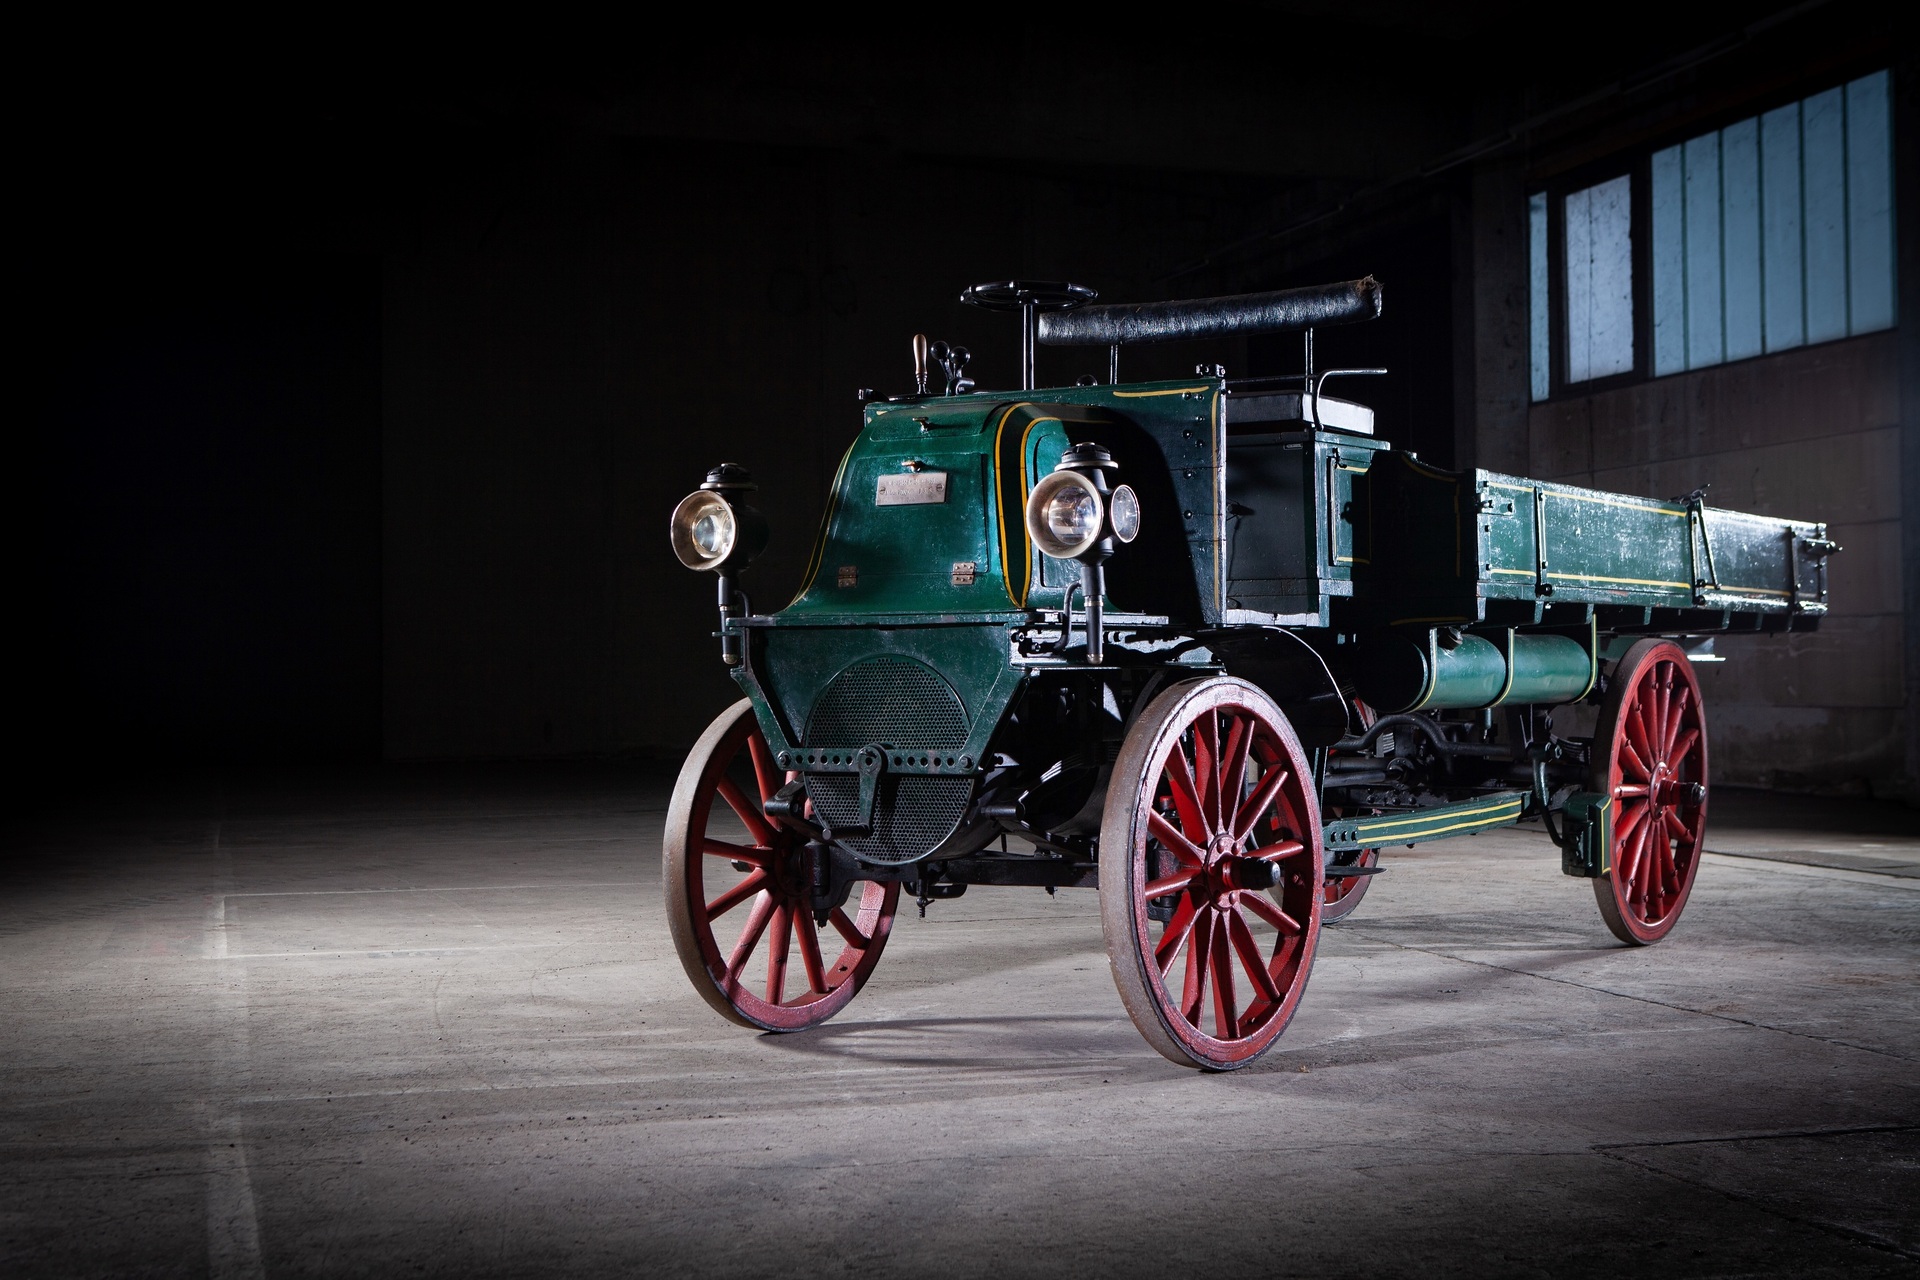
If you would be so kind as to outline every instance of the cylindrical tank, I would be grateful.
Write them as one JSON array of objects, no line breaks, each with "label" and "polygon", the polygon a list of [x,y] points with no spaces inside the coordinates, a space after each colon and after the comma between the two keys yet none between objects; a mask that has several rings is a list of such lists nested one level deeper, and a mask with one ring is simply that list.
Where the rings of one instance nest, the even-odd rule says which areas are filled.
[{"label": "cylindrical tank", "polygon": [[[1481,635],[1459,632],[1445,638],[1431,631],[1410,634],[1399,632],[1366,637],[1358,651],[1357,683],[1359,696],[1381,714],[1431,709],[1474,709],[1513,703],[1565,703],[1583,696],[1592,684],[1592,658],[1581,644],[1568,636],[1505,634],[1504,645]],[[1512,653],[1511,670],[1504,650]]]}]

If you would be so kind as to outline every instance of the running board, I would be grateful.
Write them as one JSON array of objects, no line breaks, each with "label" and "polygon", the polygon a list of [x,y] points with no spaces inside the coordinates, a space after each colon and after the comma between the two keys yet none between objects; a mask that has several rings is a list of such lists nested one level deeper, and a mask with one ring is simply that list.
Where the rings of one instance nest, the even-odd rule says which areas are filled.
[{"label": "running board", "polygon": [[1408,845],[1511,825],[1521,817],[1530,793],[1515,790],[1407,813],[1375,817],[1343,818],[1324,824],[1323,843],[1328,854],[1392,845]]}]

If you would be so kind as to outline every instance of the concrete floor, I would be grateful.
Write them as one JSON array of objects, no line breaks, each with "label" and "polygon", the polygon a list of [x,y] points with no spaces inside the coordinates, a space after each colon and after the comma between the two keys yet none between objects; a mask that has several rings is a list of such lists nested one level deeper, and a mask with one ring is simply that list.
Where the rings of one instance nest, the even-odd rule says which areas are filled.
[{"label": "concrete floor", "polygon": [[12,857],[0,898],[0,1272],[8,1275],[589,1274],[710,1275],[1912,1275],[1920,1272],[1920,826],[1911,812],[1717,794],[1714,848],[1677,934],[1651,950],[1618,948],[1542,836],[1517,831],[1393,853],[1359,913],[1328,932],[1303,1010],[1276,1050],[1249,1072],[1210,1077],[1176,1069],[1146,1048],[1123,1015],[1106,968],[1093,894],[981,889],[900,923],[871,985],[834,1025],[802,1037],[759,1037],[718,1021],[685,983],[662,921],[657,861],[666,780],[590,770],[398,772],[373,785],[175,784],[93,800],[8,834]]}]

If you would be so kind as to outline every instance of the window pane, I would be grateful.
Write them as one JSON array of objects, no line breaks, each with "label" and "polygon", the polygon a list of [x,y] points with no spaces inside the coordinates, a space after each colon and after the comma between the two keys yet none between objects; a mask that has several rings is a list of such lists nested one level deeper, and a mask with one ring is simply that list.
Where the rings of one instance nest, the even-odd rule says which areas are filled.
[{"label": "window pane", "polygon": [[1846,87],[1847,219],[1850,332],[1859,333],[1890,327],[1894,324],[1893,211],[1888,92],[1888,73],[1883,71],[1854,81]]},{"label": "window pane", "polygon": [[1650,174],[1651,246],[1654,371],[1657,376],[1682,371],[1686,368],[1686,312],[1682,163],[1680,148],[1674,147],[1653,154]]},{"label": "window pane", "polygon": [[1534,401],[1546,400],[1550,392],[1550,366],[1548,232],[1548,202],[1545,192],[1529,197],[1530,312],[1530,354],[1531,396]]},{"label": "window pane", "polygon": [[1800,106],[1796,103],[1761,116],[1760,137],[1761,148],[1765,350],[1775,352],[1804,343]]},{"label": "window pane", "polygon": [[1722,322],[1719,134],[1715,133],[1689,140],[1684,146],[1686,290],[1687,302],[1688,368],[1696,368],[1721,362],[1724,355]]},{"label": "window pane", "polygon": [[1568,345],[1568,381],[1576,382],[1628,371],[1633,368],[1633,333],[1630,177],[1624,176],[1567,196],[1564,206],[1567,255],[1566,278]]},{"label": "window pane", "polygon": [[1721,134],[1723,308],[1726,358],[1733,361],[1762,353],[1758,119],[1748,119],[1725,128]]},{"label": "window pane", "polygon": [[1842,94],[1838,88],[1807,98],[1803,103],[1803,164],[1806,339],[1811,343],[1843,337],[1847,333],[1846,206]]}]

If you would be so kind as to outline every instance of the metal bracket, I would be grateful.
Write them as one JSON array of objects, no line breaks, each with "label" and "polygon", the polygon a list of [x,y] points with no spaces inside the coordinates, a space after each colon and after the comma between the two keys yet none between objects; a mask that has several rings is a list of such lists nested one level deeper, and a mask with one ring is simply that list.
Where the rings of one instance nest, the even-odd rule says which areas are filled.
[{"label": "metal bracket", "polygon": [[[863,831],[858,834],[871,834],[873,816],[880,778],[885,769],[888,753],[878,744],[870,744],[859,752],[859,788],[858,815]],[[856,833],[847,830],[848,836]]]},{"label": "metal bracket", "polygon": [[1561,844],[1563,873],[1571,876],[1593,878],[1607,873],[1610,869],[1610,855],[1613,800],[1610,796],[1588,792],[1576,792],[1568,797],[1563,813],[1567,826]]},{"label": "metal bracket", "polygon": [[[1705,517],[1703,490],[1696,490],[1685,498],[1688,511],[1690,567],[1693,578],[1693,594],[1695,606],[1706,605],[1710,592],[1719,592],[1719,586],[1716,567]],[[1699,562],[1703,554],[1707,576],[1703,579],[1699,574]],[[1698,535],[1697,554],[1695,540],[1696,530]]]}]

